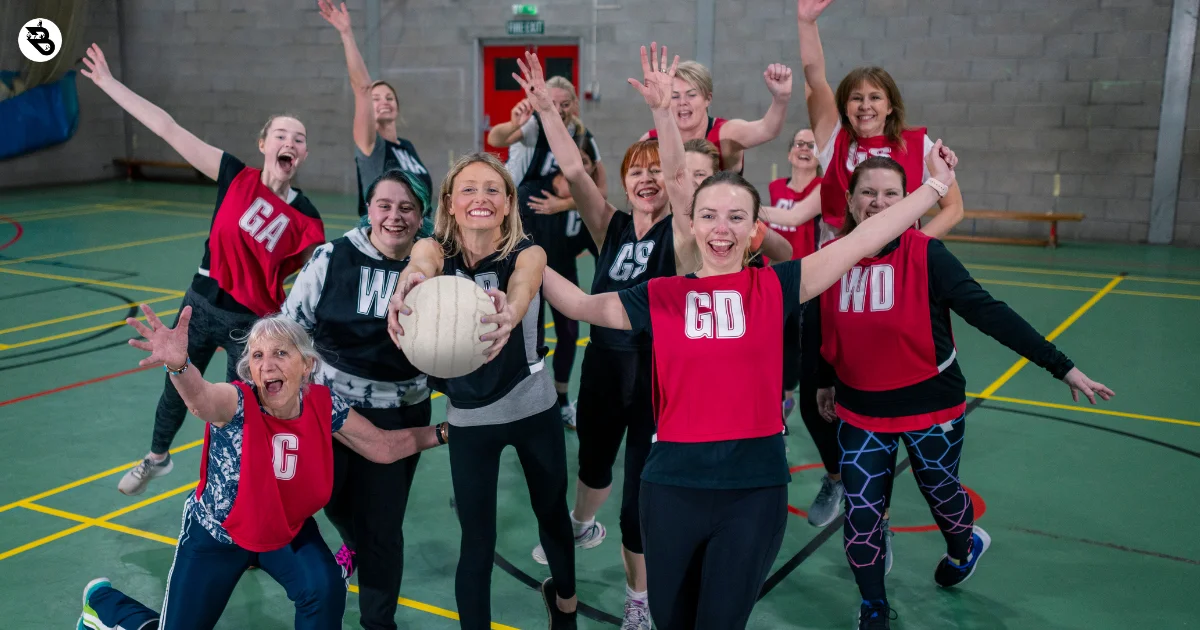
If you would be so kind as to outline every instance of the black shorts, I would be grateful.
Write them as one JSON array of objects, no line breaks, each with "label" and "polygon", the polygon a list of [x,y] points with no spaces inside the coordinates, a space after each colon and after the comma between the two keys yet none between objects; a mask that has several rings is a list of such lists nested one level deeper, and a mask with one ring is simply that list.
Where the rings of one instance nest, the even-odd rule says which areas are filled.
[{"label": "black shorts", "polygon": [[652,393],[651,352],[649,348],[625,350],[612,349],[592,343],[586,347],[582,364],[577,411],[577,429],[579,440],[579,478],[586,486],[597,489],[608,487],[612,482],[612,469],[628,429],[627,459],[634,452],[642,461],[635,466],[640,475],[655,429]]}]

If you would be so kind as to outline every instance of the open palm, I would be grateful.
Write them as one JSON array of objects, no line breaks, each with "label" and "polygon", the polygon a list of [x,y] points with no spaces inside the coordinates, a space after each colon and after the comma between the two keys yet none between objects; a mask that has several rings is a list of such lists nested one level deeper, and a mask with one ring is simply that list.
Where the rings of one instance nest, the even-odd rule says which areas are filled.
[{"label": "open palm", "polygon": [[188,358],[188,328],[192,311],[190,306],[184,307],[180,312],[175,328],[168,328],[147,304],[142,304],[141,308],[147,318],[145,324],[133,318],[127,318],[126,323],[134,328],[146,340],[130,339],[129,344],[134,347],[149,352],[151,355],[139,361],[139,366],[146,367],[161,365],[176,368],[184,365]]},{"label": "open palm", "polygon": [[349,14],[344,2],[340,6],[336,6],[329,0],[319,0],[318,4],[320,13],[323,18],[340,32],[348,32],[351,28],[351,23]]},{"label": "open palm", "polygon": [[517,62],[521,73],[519,77],[515,72],[512,76],[525,91],[529,103],[537,110],[544,113],[553,112],[555,108],[547,86],[545,82],[544,76],[540,63],[536,54],[526,50],[524,62],[518,57]]},{"label": "open palm", "polygon": [[97,44],[93,43],[86,51],[82,61],[86,68],[79,71],[82,75],[90,79],[98,86],[113,78],[105,57],[102,51]]},{"label": "open palm", "polygon": [[808,21],[815,21],[821,14],[834,0],[797,0],[797,14],[800,19]]},{"label": "open palm", "polygon": [[636,88],[651,108],[657,110],[669,108],[672,101],[673,83],[680,57],[675,56],[673,62],[668,66],[667,62],[668,54],[667,46],[663,46],[659,54],[657,42],[652,42],[648,57],[645,45],[640,49],[643,74],[644,80],[640,82],[632,78],[628,79],[629,84]]}]

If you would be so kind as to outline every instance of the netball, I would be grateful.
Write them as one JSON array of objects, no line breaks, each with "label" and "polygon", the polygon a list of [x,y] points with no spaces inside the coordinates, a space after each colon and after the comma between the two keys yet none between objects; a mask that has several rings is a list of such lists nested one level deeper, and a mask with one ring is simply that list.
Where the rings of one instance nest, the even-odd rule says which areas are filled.
[{"label": "netball", "polygon": [[403,352],[412,364],[426,374],[441,378],[461,377],[472,372],[485,363],[485,351],[493,342],[480,340],[480,336],[497,329],[496,324],[481,323],[481,317],[497,313],[492,300],[475,282],[455,276],[439,276],[423,282],[412,289],[404,300],[411,309],[411,314],[398,316],[405,333],[397,339]]}]

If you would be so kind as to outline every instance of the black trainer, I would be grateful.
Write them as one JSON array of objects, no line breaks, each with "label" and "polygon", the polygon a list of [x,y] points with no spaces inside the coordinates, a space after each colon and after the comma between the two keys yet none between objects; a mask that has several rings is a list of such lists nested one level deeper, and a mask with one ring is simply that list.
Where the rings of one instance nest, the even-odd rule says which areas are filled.
[{"label": "black trainer", "polygon": [[552,578],[548,578],[541,584],[541,593],[547,609],[550,630],[577,630],[577,612],[566,613],[559,609],[557,603],[557,592]]},{"label": "black trainer", "polygon": [[897,615],[888,605],[885,599],[878,601],[865,601],[861,604],[858,619],[858,630],[890,630],[890,620],[895,619]]}]

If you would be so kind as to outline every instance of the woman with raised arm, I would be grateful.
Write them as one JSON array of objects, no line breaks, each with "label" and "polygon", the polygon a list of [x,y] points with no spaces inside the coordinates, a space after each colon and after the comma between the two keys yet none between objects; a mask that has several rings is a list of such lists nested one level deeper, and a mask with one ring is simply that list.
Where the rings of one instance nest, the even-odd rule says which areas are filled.
[{"label": "woman with raised arm", "polygon": [[[355,162],[359,194],[358,213],[360,217],[367,215],[368,203],[366,193],[370,185],[386,171],[397,169],[408,173],[427,196],[432,190],[432,180],[415,147],[409,140],[398,136],[397,123],[402,122],[397,93],[394,87],[384,80],[372,81],[365,63],[355,41],[350,18],[344,2],[337,6],[330,0],[318,0],[320,15],[339,32],[345,52],[351,87],[354,94],[353,136],[355,147]],[[419,236],[424,237],[432,233],[432,220],[428,210]]]},{"label": "woman with raised arm", "polygon": [[[554,190],[554,182],[561,174],[556,158],[546,138],[543,116],[558,117],[574,140],[574,151],[583,151],[591,165],[589,175],[602,193],[606,194],[606,172],[594,138],[580,120],[578,99],[574,85],[564,77],[556,76],[546,81],[554,112],[538,112],[526,98],[513,108],[511,121],[494,126],[488,133],[488,142],[494,147],[509,147],[509,159],[506,165],[517,184],[522,223],[535,243],[546,251],[548,265],[565,277],[578,279],[577,258],[590,240],[582,228],[581,219],[570,196],[558,196]],[[576,426],[576,408],[568,400],[568,390],[578,336],[578,325],[551,308],[556,344],[552,363],[559,407],[564,425],[572,429]],[[538,345],[544,342],[544,328],[539,327]]]},{"label": "woman with raised arm", "polygon": [[[380,430],[427,427],[431,420],[430,392],[425,378],[388,339],[386,310],[391,294],[405,268],[429,201],[414,177],[402,170],[387,171],[367,189],[369,224],[319,247],[297,277],[282,311],[306,329],[316,344],[333,359],[319,363],[312,380],[331,389]],[[333,491],[325,512],[345,542],[335,555],[346,580],[358,569],[360,624],[367,630],[395,630],[395,614],[404,568],[403,522],[419,454],[388,464],[376,463],[335,442]]]},{"label": "woman with raised arm", "polygon": [[[694,199],[688,216],[703,263],[696,274],[659,278],[621,291],[588,295],[548,270],[544,282],[547,298],[567,315],[594,325],[641,332],[652,336],[656,438],[641,476],[640,510],[653,618],[659,628],[744,628],[781,543],[786,524],[788,471],[778,405],[782,385],[784,324],[790,314],[834,284],[856,261],[903,233],[947,188],[941,181],[953,181],[954,155],[938,143],[929,161],[934,177],[920,191],[864,224],[852,235],[808,256],[766,268],[746,268],[760,202],[755,188],[735,173],[725,171],[706,179]],[[645,67],[648,87],[635,83],[645,95],[669,80],[665,58]],[[719,384],[722,394],[714,397],[713,386]]]},{"label": "woman with raised arm", "polygon": [[[733,170],[741,173],[744,168],[743,154],[745,150],[764,144],[776,138],[783,128],[792,91],[792,70],[783,64],[770,64],[762,75],[772,98],[771,104],[762,118],[753,122],[740,119],[713,118],[708,111],[713,95],[713,80],[710,70],[696,61],[687,61],[679,64],[672,86],[672,109],[680,133],[685,141],[700,138],[707,139],[719,148],[719,170]],[[643,140],[657,138],[657,129],[652,129],[642,136]]]},{"label": "woman with raised arm", "polygon": [[[807,512],[808,523],[823,528],[841,513],[844,491],[841,481],[836,429],[823,419],[816,404],[817,376],[819,338],[811,325],[801,326],[801,321],[815,320],[816,301],[807,303],[795,320],[789,323],[785,335],[784,407],[783,412],[785,421],[798,400],[800,415],[819,453],[826,472],[818,492]],[[788,157],[791,173],[789,177],[775,180],[769,184],[771,207],[762,208],[762,214],[774,229],[787,238],[794,248],[793,258],[801,258],[816,251],[819,245],[821,206],[821,168],[815,154],[816,145],[812,129],[801,129],[795,133],[789,146]],[[798,388],[798,399],[792,393]]]},{"label": "woman with raised arm", "polygon": [[[193,167],[218,183],[215,211],[199,268],[184,296],[180,310],[190,307],[194,314],[187,352],[198,373],[203,374],[218,347],[227,350],[226,380],[237,381],[237,362],[245,346],[233,334],[248,328],[258,318],[278,311],[284,300],[283,280],[301,268],[318,245],[325,242],[324,226],[317,211],[308,198],[290,184],[308,153],[305,126],[291,115],[272,115],[259,133],[258,148],[265,158],[262,168],[251,168],[234,156],[208,144],[179,125],[168,113],[141,97],[113,77],[101,49],[93,43],[82,60],[87,69],[80,71],[120,106],[165,141]],[[150,452],[120,479],[118,490],[127,495],[141,495],[153,478],[167,474],[174,468],[169,449],[189,409],[168,377],[157,406]]]},{"label": "woman with raised arm", "polygon": [[[672,208],[686,208],[695,187],[687,173],[683,145],[670,110],[670,80],[665,78],[651,106],[664,139],[637,141],[627,150],[621,166],[622,182],[632,211],[623,213],[608,203],[590,177],[565,125],[554,113],[554,104],[535,55],[527,53],[519,80],[535,110],[542,113],[545,136],[557,158],[585,226],[599,248],[592,292],[614,291],[651,279],[697,268],[697,254],[685,216],[672,213]],[[638,518],[638,478],[650,447],[653,430],[653,406],[650,389],[650,347],[642,336],[611,328],[591,327],[591,341],[584,352],[578,403],[579,468],[574,509],[571,514],[576,547],[587,549],[602,544],[607,530],[594,517],[611,492],[613,467],[624,438],[625,456],[620,522],[626,594],[623,629],[646,629],[650,624],[641,533]],[[533,550],[534,559],[543,564],[548,560],[542,545]]]},{"label": "woman with raised arm", "polygon": [[415,284],[439,275],[452,275],[473,280],[493,298],[498,313],[482,318],[499,326],[480,340],[495,340],[487,352],[489,362],[468,375],[446,379],[429,377],[430,386],[447,396],[447,420],[454,428],[455,441],[450,453],[453,490],[462,533],[454,590],[462,628],[489,629],[491,620],[490,582],[497,535],[497,489],[501,451],[513,445],[521,462],[552,577],[544,581],[540,589],[553,630],[576,628],[576,610],[574,549],[566,501],[567,479],[565,441],[551,376],[545,369],[544,350],[533,343],[541,309],[541,277],[546,264],[546,253],[524,234],[517,206],[516,186],[504,165],[489,153],[473,153],[460,158],[442,182],[435,220],[435,238],[417,241],[389,305],[388,328],[395,340],[404,333],[397,314],[411,312],[403,301]]},{"label": "woman with raised arm", "polygon": [[[823,367],[818,398],[823,416],[837,427],[842,477],[846,492],[845,550],[862,596],[859,630],[887,630],[891,616],[884,585],[887,563],[882,525],[899,443],[903,441],[911,457],[913,473],[948,547],[935,569],[933,581],[943,588],[958,586],[972,575],[991,539],[974,521],[972,502],[957,476],[965,432],[965,379],[959,366],[951,326],[950,311],[1066,383],[1075,401],[1082,392],[1094,405],[1096,395],[1107,401],[1114,392],[1089,378],[1007,305],[989,296],[941,242],[916,230],[908,230],[855,263],[835,286],[820,294],[817,321],[804,321],[817,331]],[[851,176],[844,236],[824,247],[826,252],[905,202],[907,169],[888,157],[872,157],[860,164]]]},{"label": "woman with raised arm", "polygon": [[[845,197],[850,176],[858,164],[873,156],[891,157],[904,167],[910,193],[918,188],[929,174],[923,164],[933,145],[924,127],[914,128],[907,127],[904,105],[896,83],[887,71],[878,67],[862,67],[851,70],[841,82],[835,95],[825,75],[825,60],[816,21],[833,0],[797,0],[799,41],[805,79],[810,89],[807,96],[809,116],[824,173],[821,193],[823,222],[832,227],[826,238],[842,227],[846,210]],[[941,238],[962,220],[964,200],[956,183],[938,205],[942,210],[920,230],[933,238]]]},{"label": "woman with raised arm", "polygon": [[182,308],[174,328],[167,328],[149,307],[142,304],[146,325],[132,318],[126,320],[145,340],[130,340],[129,344],[151,354],[139,362],[140,367],[162,366],[191,411],[207,424],[198,488],[187,496],[183,512],[183,525],[168,578],[161,614],[113,588],[108,578],[93,579],[84,589],[80,629],[205,630],[215,627],[241,575],[252,565],[260,568],[282,585],[296,609],[295,628],[317,630],[341,627],[346,598],[346,583],[312,516],[328,502],[333,484],[333,443],[335,439],[371,461],[386,465],[447,442],[446,425],[383,432],[350,407],[349,403],[328,388],[310,381],[321,360],[305,330],[285,315],[273,315],[254,322],[245,338],[246,351],[236,358],[241,382],[213,384],[206,381],[190,361],[189,323],[195,311],[189,305]]}]

